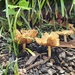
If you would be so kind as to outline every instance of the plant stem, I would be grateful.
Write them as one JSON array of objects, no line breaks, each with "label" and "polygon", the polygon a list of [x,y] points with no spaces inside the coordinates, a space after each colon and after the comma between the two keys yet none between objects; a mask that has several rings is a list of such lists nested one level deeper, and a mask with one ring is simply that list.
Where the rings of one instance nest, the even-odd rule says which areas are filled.
[{"label": "plant stem", "polygon": [[12,25],[11,21],[9,17],[8,4],[8,0],[5,0],[6,6],[6,15],[8,22],[10,35],[12,39],[14,51],[16,56],[17,56],[16,47],[16,46],[13,40],[14,40],[14,38],[12,29]]}]

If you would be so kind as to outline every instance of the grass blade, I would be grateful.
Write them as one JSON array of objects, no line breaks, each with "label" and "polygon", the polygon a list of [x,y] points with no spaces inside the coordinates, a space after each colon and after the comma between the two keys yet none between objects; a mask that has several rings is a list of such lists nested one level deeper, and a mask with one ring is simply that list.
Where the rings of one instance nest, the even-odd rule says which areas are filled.
[{"label": "grass blade", "polygon": [[64,6],[64,0],[60,0],[61,4],[61,11],[63,18],[64,16],[64,9],[65,11]]},{"label": "grass blade", "polygon": [[34,52],[33,52],[28,48],[25,49],[33,56],[36,56]]}]

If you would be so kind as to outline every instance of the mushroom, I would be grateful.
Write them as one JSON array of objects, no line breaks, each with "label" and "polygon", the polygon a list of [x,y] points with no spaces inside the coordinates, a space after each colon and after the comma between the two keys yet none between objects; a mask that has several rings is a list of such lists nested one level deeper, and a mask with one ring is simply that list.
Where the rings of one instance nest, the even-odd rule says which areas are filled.
[{"label": "mushroom", "polygon": [[19,43],[17,44],[22,44],[23,48],[24,51],[26,47],[26,44],[28,44],[32,42],[36,36],[38,32],[36,32],[38,31],[34,29],[32,30],[24,30],[18,31],[20,30],[16,29],[15,36],[15,42]]},{"label": "mushroom", "polygon": [[62,31],[58,31],[54,32],[57,33],[59,35],[63,35],[64,37],[64,41],[67,42],[67,36],[75,33],[74,32],[73,30],[64,30]]},{"label": "mushroom", "polygon": [[50,35],[46,32],[45,32],[42,37],[43,38],[37,38],[36,36],[35,40],[39,45],[48,46],[48,57],[51,57],[51,47],[54,46],[58,46],[59,44],[59,38],[58,34],[57,34],[54,32],[53,31]]},{"label": "mushroom", "polygon": [[51,32],[51,33],[48,38],[47,40],[48,52],[48,56],[51,57],[51,47],[55,46],[53,47],[58,46],[59,46],[59,35],[54,32]]},{"label": "mushroom", "polygon": [[75,25],[72,24],[67,25],[69,26],[69,29],[74,31],[75,33],[75,27],[72,27]]}]

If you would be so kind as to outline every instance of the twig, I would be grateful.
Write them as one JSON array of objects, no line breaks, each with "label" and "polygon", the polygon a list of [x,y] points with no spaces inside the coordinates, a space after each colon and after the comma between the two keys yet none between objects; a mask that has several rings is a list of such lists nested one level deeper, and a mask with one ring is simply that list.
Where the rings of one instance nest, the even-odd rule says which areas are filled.
[{"label": "twig", "polygon": [[38,65],[43,64],[49,60],[51,58],[47,58],[49,59],[41,60],[27,67],[26,70],[28,70]]},{"label": "twig", "polygon": [[35,56],[31,56],[28,61],[27,61],[25,65],[27,66],[33,63],[37,58],[40,54],[38,53],[34,53],[37,55]]}]

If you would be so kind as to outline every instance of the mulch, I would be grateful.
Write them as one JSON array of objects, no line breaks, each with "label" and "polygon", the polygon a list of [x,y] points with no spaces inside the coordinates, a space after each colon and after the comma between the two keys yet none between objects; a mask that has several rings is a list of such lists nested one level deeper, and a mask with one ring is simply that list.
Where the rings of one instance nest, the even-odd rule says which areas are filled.
[{"label": "mulch", "polygon": [[[18,60],[18,67],[19,67],[18,69],[19,75],[74,75],[75,73],[75,49],[70,48],[66,48],[65,46],[65,48],[59,47],[52,47],[52,54],[50,59],[48,56],[47,51],[47,47],[45,47],[41,46],[34,42],[32,43],[28,45],[27,44],[27,48],[31,49],[36,55],[37,56],[33,56],[29,53],[27,51],[25,52],[22,51],[22,47],[20,45],[19,47],[20,55],[19,53]],[[7,47],[6,49],[5,46],[7,46],[7,41],[1,37],[0,40],[0,63],[3,68],[3,70],[5,70],[8,63],[10,62],[14,62],[15,60],[15,55],[14,53],[9,51]],[[14,75],[13,72],[13,71],[10,67],[9,70],[8,75]],[[2,73],[2,70],[0,70],[0,73]]]}]

